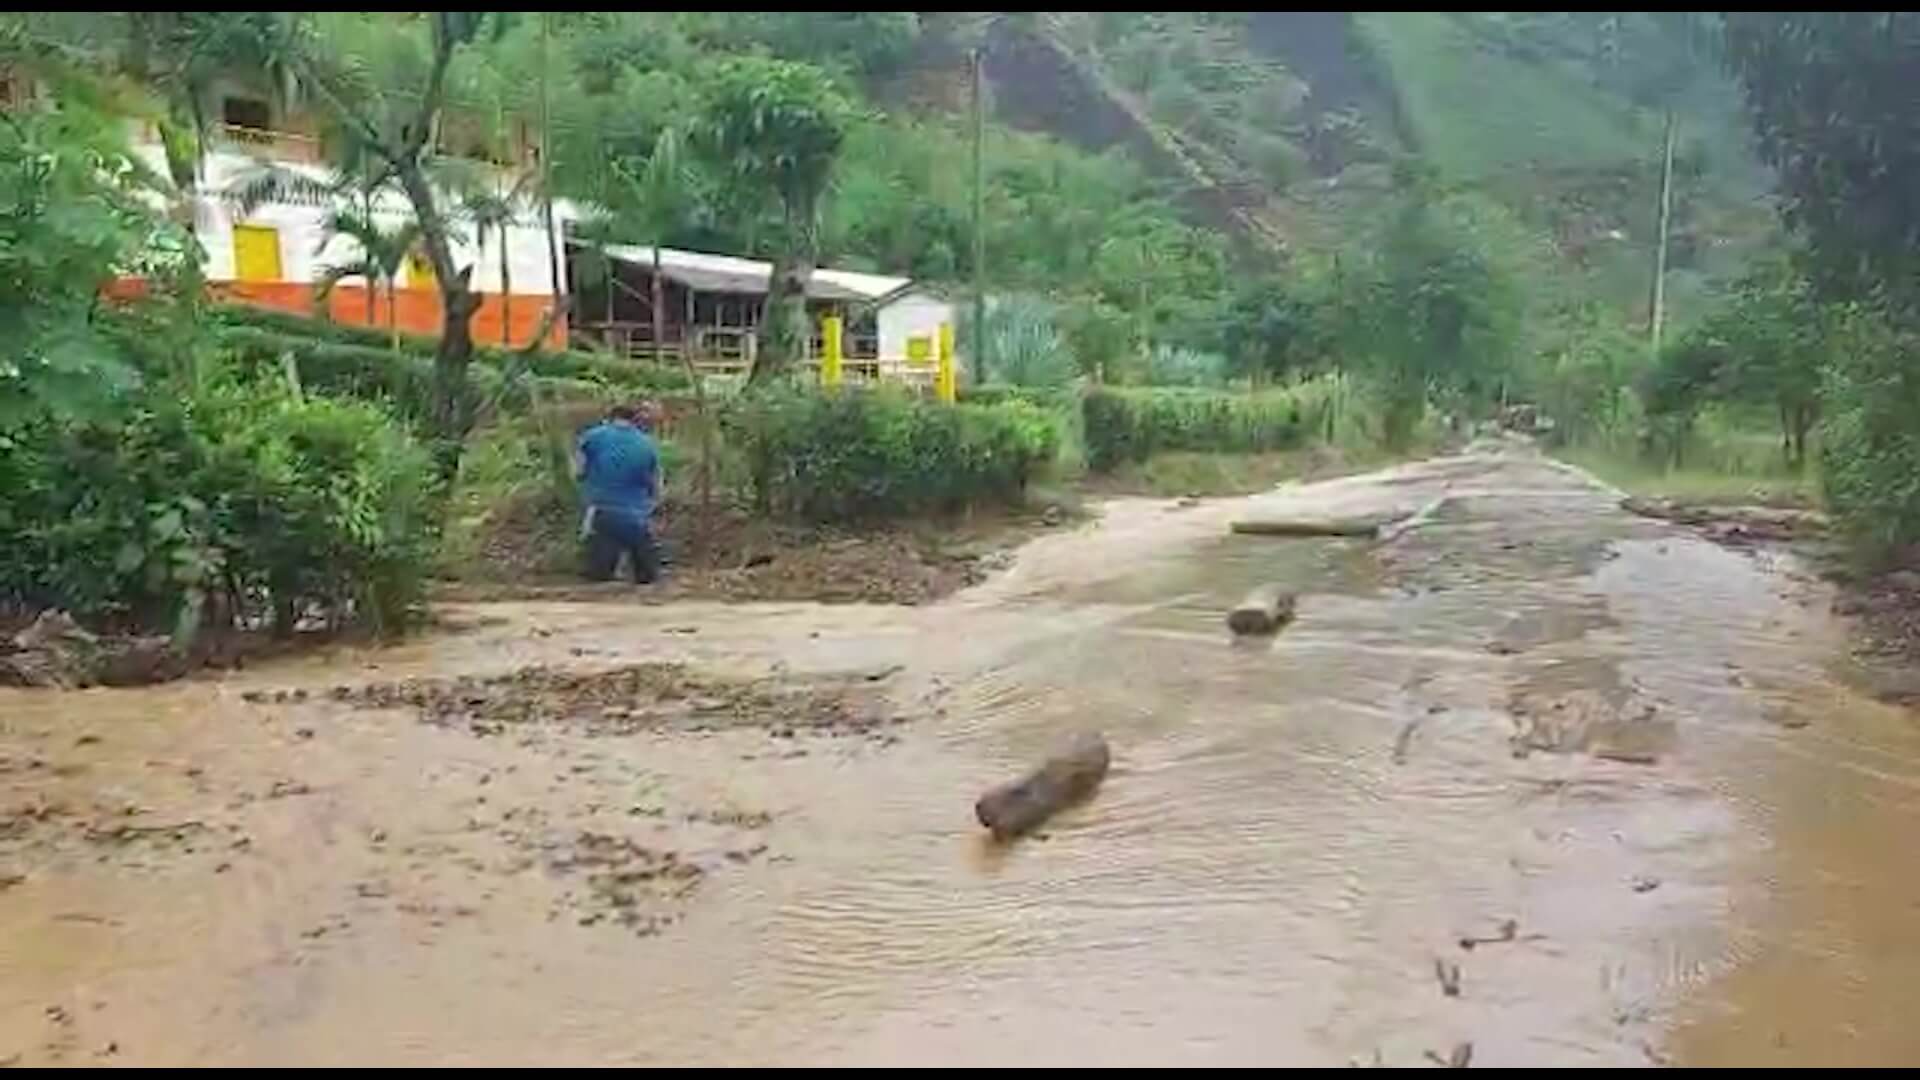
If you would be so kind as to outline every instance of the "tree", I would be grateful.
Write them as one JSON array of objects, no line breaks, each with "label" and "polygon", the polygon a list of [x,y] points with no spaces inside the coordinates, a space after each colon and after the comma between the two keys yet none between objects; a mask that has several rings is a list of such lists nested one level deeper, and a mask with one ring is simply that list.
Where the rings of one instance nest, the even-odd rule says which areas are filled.
[{"label": "tree", "polygon": [[1905,310],[1920,309],[1920,161],[1920,110],[1914,109],[1913,78],[1920,69],[1920,13],[1908,12],[1724,12],[1728,61],[1743,83],[1760,154],[1777,170],[1787,222],[1805,235],[1814,282],[1827,294],[1853,299],[1884,295]]},{"label": "tree", "polygon": [[1234,370],[1258,382],[1307,371],[1330,354],[1333,313],[1326,302],[1314,294],[1308,282],[1291,275],[1277,274],[1249,281],[1237,291],[1226,312],[1220,341]]},{"label": "tree", "polygon": [[199,248],[154,208],[169,190],[166,180],[144,166],[128,147],[109,87],[28,41],[11,22],[0,24],[0,60],[16,72],[52,81],[57,94],[53,104],[0,113],[0,447],[6,446],[7,429],[40,415],[66,414],[97,401],[103,392],[130,382],[135,376],[98,320],[102,292],[120,273],[137,269],[159,285],[186,277],[198,266]]},{"label": "tree", "polygon": [[854,107],[825,72],[810,65],[752,56],[724,60],[715,71],[698,137],[727,183],[730,196],[741,206],[756,210],[772,198],[780,210],[779,232],[762,326],[766,334],[748,381],[758,383],[782,372],[803,354],[808,334],[804,302],[807,284],[818,259],[819,210]]},{"label": "tree", "polygon": [[[369,298],[378,287],[384,287],[388,305],[388,329],[393,352],[399,353],[399,332],[397,322],[397,286],[399,273],[409,255],[417,250],[422,234],[418,221],[404,220],[390,228],[383,226],[373,213],[353,207],[340,207],[329,211],[323,223],[322,253],[337,237],[347,237],[358,247],[358,255],[347,261],[324,266],[317,281],[316,303],[324,313],[332,291],[341,280],[356,277],[366,280]],[[372,304],[369,299],[369,325],[371,321]]]},{"label": "tree", "polygon": [[524,172],[511,182],[471,189],[460,196],[460,209],[463,217],[474,226],[476,244],[483,247],[490,232],[497,241],[501,304],[501,346],[506,347],[511,344],[512,281],[509,242],[510,231],[530,202],[529,195],[537,176]]},{"label": "tree", "polygon": [[1423,415],[1429,395],[1448,392],[1470,404],[1486,404],[1500,397],[1519,338],[1523,300],[1513,273],[1498,248],[1483,205],[1463,197],[1442,197],[1422,177],[1404,177],[1402,197],[1366,264],[1362,304],[1350,314],[1359,323],[1347,331],[1365,350],[1371,362],[1369,374],[1383,401],[1383,434],[1390,445],[1404,445]]},{"label": "tree", "polygon": [[481,302],[471,286],[472,267],[456,264],[453,254],[454,226],[434,177],[438,135],[447,106],[449,75],[457,59],[469,59],[478,41],[505,27],[504,14],[436,11],[409,17],[390,13],[324,12],[293,15],[287,31],[293,67],[302,87],[319,103],[336,127],[336,135],[391,171],[393,181],[408,202],[439,293],[443,323],[435,354],[430,423],[442,469],[449,476],[457,468],[463,442],[474,422],[474,403],[467,376],[473,349],[471,321]]}]

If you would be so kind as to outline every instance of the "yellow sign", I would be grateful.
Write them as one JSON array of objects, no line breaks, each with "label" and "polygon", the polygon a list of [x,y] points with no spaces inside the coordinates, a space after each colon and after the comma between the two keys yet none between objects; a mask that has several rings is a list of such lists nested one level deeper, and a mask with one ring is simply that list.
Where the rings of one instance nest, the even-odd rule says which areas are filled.
[{"label": "yellow sign", "polygon": [[906,345],[906,358],[909,364],[917,366],[925,366],[933,360],[933,339],[927,335],[916,335],[908,337]]},{"label": "yellow sign", "polygon": [[822,319],[823,352],[821,366],[822,385],[830,388],[840,386],[843,375],[843,361],[842,320],[837,316],[827,316]]},{"label": "yellow sign", "polygon": [[935,378],[935,390],[940,401],[951,404],[957,400],[957,375],[955,361],[954,334],[952,324],[943,322],[939,325],[938,340],[938,365]]}]

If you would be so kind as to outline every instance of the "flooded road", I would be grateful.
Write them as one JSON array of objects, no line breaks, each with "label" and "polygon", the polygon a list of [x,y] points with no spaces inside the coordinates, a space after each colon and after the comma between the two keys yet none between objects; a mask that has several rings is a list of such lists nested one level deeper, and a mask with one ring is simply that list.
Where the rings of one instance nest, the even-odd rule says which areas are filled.
[{"label": "flooded road", "polygon": [[[1903,856],[1920,827],[1920,731],[1911,715],[1855,698],[1834,674],[1843,643],[1822,587],[1778,555],[1734,552],[1615,509],[1615,495],[1565,467],[1520,452],[1470,454],[1243,500],[1112,503],[1100,524],[1036,540],[996,579],[927,608],[499,603],[454,611],[464,628],[387,651],[338,651],[201,683],[67,694],[0,693],[0,1057],[23,1064],[552,1063],[605,1064],[1422,1064],[1471,1046],[1472,1064],[1900,1063],[1920,1052],[1903,1007],[1920,975],[1920,880]],[[533,665],[592,672],[667,662],[637,677],[672,702],[671,714],[598,706],[592,722],[493,722],[503,685],[474,681],[444,690],[474,721],[426,723],[404,701],[362,700],[351,688],[431,676],[505,676]],[[1029,841],[996,849],[971,821],[972,799],[1083,728],[1106,733],[1116,764],[1100,794]],[[1419,505],[1433,513],[1390,543],[1229,536],[1228,522],[1251,513],[1364,513]],[[1222,611],[1268,580],[1300,591],[1297,623],[1250,648],[1226,640]]]}]

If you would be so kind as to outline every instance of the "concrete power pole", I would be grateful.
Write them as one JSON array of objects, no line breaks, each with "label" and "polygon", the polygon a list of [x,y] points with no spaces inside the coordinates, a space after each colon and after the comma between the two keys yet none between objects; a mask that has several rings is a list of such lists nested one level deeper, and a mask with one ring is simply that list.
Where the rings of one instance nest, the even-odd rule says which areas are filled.
[{"label": "concrete power pole", "polygon": [[1670,109],[1666,117],[1662,169],[1658,210],[1658,224],[1650,305],[1649,342],[1652,358],[1657,361],[1661,351],[1665,301],[1664,279],[1666,271],[1670,225],[1672,179],[1676,132],[1676,116]]},{"label": "concrete power pole", "polygon": [[976,47],[971,54],[972,116],[973,123],[972,262],[973,289],[972,378],[976,385],[985,383],[987,375],[987,343],[985,282],[984,205],[984,145],[985,111],[983,76],[984,47]]}]

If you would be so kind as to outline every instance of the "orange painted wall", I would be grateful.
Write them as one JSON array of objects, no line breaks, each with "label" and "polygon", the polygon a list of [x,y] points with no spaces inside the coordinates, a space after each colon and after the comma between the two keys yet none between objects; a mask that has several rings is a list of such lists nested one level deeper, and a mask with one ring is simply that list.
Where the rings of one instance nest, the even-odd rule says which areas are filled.
[{"label": "orange painted wall", "polygon": [[[484,346],[502,346],[503,309],[511,307],[506,346],[523,347],[532,339],[552,298],[546,295],[514,294],[510,305],[503,305],[500,294],[485,294],[471,324],[474,343]],[[314,286],[300,283],[221,282],[210,284],[210,292],[219,299],[308,316],[315,315]],[[402,333],[437,338],[443,320],[437,290],[400,288],[393,303],[396,324]],[[372,321],[368,319],[366,287],[344,284],[336,286],[329,297],[328,312],[333,321],[353,325],[369,325],[382,330],[388,327],[389,307],[385,290],[375,290]],[[555,320],[544,341],[547,348],[564,348],[567,343],[567,329],[564,317]]]}]

